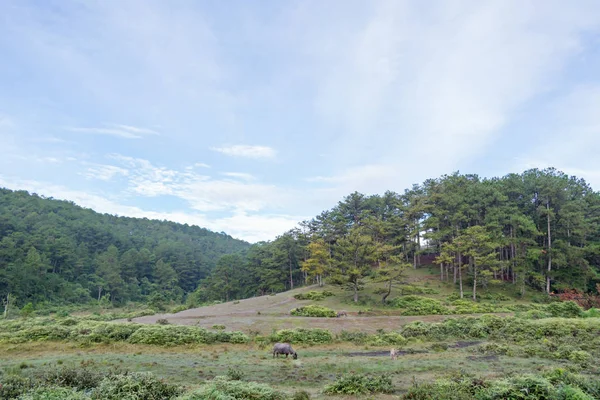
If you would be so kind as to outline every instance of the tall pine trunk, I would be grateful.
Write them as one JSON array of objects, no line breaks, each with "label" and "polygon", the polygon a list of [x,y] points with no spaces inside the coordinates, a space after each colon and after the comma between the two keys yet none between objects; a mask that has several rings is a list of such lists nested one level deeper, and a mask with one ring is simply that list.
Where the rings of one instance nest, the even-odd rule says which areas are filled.
[{"label": "tall pine trunk", "polygon": [[463,290],[462,271],[462,257],[459,251],[458,256],[458,261],[459,259],[458,266],[459,283],[460,293],[460,298],[463,299],[464,295]]},{"label": "tall pine trunk", "polygon": [[551,237],[551,227],[550,220],[549,199],[546,204],[547,206],[547,219],[548,241],[548,264],[547,271],[548,273],[546,283],[546,292],[550,294],[550,274],[552,266],[552,257],[551,250],[552,252]]},{"label": "tall pine trunk", "polygon": [[472,261],[473,275],[473,294],[472,292],[473,301],[476,301],[476,295],[477,277],[477,269],[474,258]]}]

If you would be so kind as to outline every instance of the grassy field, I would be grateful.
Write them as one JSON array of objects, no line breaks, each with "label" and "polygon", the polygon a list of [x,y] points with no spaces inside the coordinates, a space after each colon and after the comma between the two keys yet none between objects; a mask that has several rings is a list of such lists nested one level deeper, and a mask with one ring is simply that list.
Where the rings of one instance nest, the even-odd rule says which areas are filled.
[{"label": "grassy field", "polygon": [[[384,399],[399,398],[416,386],[428,384],[439,378],[448,378],[455,382],[475,382],[547,373],[554,370],[575,372],[584,377],[596,377],[600,372],[594,361],[600,356],[600,318],[585,318],[531,320],[530,316],[506,317],[515,313],[498,313],[496,319],[474,315],[400,315],[404,310],[381,306],[378,285],[371,284],[361,293],[362,303],[353,304],[349,293],[331,286],[302,288],[290,292],[187,310],[174,314],[160,314],[136,318],[132,321],[100,322],[68,321],[56,323],[66,329],[75,326],[72,332],[89,331],[106,333],[112,323],[126,328],[130,324],[141,323],[167,334],[181,334],[175,328],[180,325],[206,328],[208,332],[241,331],[248,340],[238,344],[227,343],[195,344],[169,346],[136,344],[127,339],[86,340],[72,335],[60,341],[39,339],[53,330],[52,320],[23,322],[27,328],[13,326],[15,333],[30,329],[33,336],[11,343],[11,334],[0,334],[0,363],[4,377],[10,375],[33,376],[43,371],[55,371],[63,368],[118,373],[123,371],[149,372],[169,383],[182,386],[186,391],[202,388],[205,382],[219,376],[235,374],[243,380],[263,383],[289,394],[305,391],[314,399],[329,398],[323,390],[341,376],[366,375],[391,377],[393,392],[353,396],[336,395],[336,398],[363,398]],[[333,333],[332,340],[320,344],[294,343],[299,359],[272,358],[270,336],[280,329],[321,328]],[[427,292],[419,295],[450,305],[455,285],[439,282],[434,270],[425,268],[410,272],[411,285]],[[500,307],[531,304],[533,293],[524,299],[515,299],[510,285],[482,290],[482,303]],[[309,304],[317,304],[336,310],[347,310],[349,317],[335,318],[293,317],[289,310]],[[334,294],[320,301],[296,300],[293,295],[326,289]],[[394,345],[386,344],[386,333],[399,332],[401,341]],[[400,348],[401,352],[397,360],[390,360],[390,347]],[[358,341],[352,334],[371,334]],[[159,326],[156,321],[167,319],[170,325]],[[52,399],[61,397],[30,397],[38,399]]]}]

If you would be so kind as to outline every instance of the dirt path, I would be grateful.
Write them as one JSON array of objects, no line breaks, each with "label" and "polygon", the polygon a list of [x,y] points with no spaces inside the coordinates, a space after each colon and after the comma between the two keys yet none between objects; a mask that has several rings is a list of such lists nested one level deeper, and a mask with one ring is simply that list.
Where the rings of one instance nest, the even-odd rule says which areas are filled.
[{"label": "dirt path", "polygon": [[271,333],[273,329],[314,328],[322,328],[338,333],[344,330],[349,331],[375,332],[379,329],[394,330],[408,323],[419,320],[429,322],[441,321],[452,317],[439,315],[431,316],[370,316],[360,315],[356,312],[348,312],[348,317],[334,318],[322,318],[294,317],[289,315],[289,311],[294,308],[310,302],[297,300],[288,293],[282,293],[277,295],[256,297],[235,302],[224,303],[187,310],[174,314],[159,314],[137,318],[132,321],[147,324],[153,324],[159,319],[167,319],[171,324],[201,326],[209,329],[214,325],[225,325],[227,330],[251,331],[263,334]]}]

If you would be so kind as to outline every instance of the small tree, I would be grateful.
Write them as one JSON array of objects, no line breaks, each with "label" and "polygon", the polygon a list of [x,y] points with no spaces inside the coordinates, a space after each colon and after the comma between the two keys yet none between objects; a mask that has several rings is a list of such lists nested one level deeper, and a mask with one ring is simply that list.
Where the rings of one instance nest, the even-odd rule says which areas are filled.
[{"label": "small tree", "polygon": [[34,311],[34,307],[32,303],[30,302],[29,301],[21,310],[21,315],[26,318],[30,316],[33,312]]}]

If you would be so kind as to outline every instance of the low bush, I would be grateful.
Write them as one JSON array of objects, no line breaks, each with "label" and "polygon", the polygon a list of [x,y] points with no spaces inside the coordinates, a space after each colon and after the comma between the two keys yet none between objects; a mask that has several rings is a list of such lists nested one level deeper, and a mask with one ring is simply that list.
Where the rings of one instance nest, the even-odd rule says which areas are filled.
[{"label": "low bush", "polygon": [[339,377],[335,382],[327,386],[324,391],[326,394],[333,395],[341,394],[352,395],[361,395],[379,393],[392,393],[394,390],[390,376],[382,375],[374,376],[358,374],[351,374]]},{"label": "low bush", "polygon": [[310,344],[322,344],[331,343],[333,340],[333,336],[330,331],[323,329],[316,328],[312,329],[306,329],[300,328],[296,329],[279,330],[269,336],[269,338],[271,343],[280,342]]},{"label": "low bush", "polygon": [[488,381],[469,377],[461,377],[457,379],[443,379],[432,383],[416,385],[403,395],[402,399],[419,400],[430,400],[444,399],[465,400],[469,399],[488,400],[514,399],[533,400],[543,399],[554,400],[593,400],[597,395],[597,384],[593,381],[579,376],[563,372],[557,373],[552,372],[548,375],[543,376],[535,375],[524,375],[492,381]]},{"label": "low bush", "polygon": [[327,297],[332,296],[333,296],[333,293],[329,291],[324,291],[320,292],[314,291],[308,291],[310,292],[301,293],[294,295],[294,298],[298,300],[307,300],[318,301],[322,300]]},{"label": "low bush", "polygon": [[212,329],[217,330],[224,330],[226,329],[225,325],[220,324],[216,324],[212,326]]},{"label": "low bush", "polygon": [[413,295],[408,296],[398,297],[391,300],[390,304],[392,307],[405,309],[404,310],[401,315],[444,315],[451,314],[448,308],[443,305],[439,300]]},{"label": "low bush", "polygon": [[230,380],[225,377],[216,377],[214,380],[208,381],[199,389],[193,392],[181,396],[176,399],[181,400],[201,400],[212,399],[235,400],[257,399],[266,400],[285,400],[288,396],[284,393],[276,390],[265,384],[253,382],[247,382],[236,380]]},{"label": "low bush", "polygon": [[0,382],[0,399],[3,400],[13,399],[17,398],[21,395],[26,393],[31,390],[35,386],[34,382],[30,379],[22,376],[9,374],[1,377]]},{"label": "low bush", "polygon": [[18,398],[20,400],[88,400],[91,398],[84,393],[83,393],[70,388],[60,387],[40,387],[27,393],[23,395]]},{"label": "low bush", "polygon": [[170,399],[182,393],[182,389],[178,386],[167,383],[157,378],[152,373],[130,373],[126,374],[116,375],[105,378],[91,393],[91,399],[96,400],[111,400],[134,399]]},{"label": "low bush", "polygon": [[337,313],[332,309],[326,307],[315,305],[306,305],[308,306],[299,307],[291,310],[290,314],[294,316],[313,317],[327,317],[331,318],[337,316]]}]

